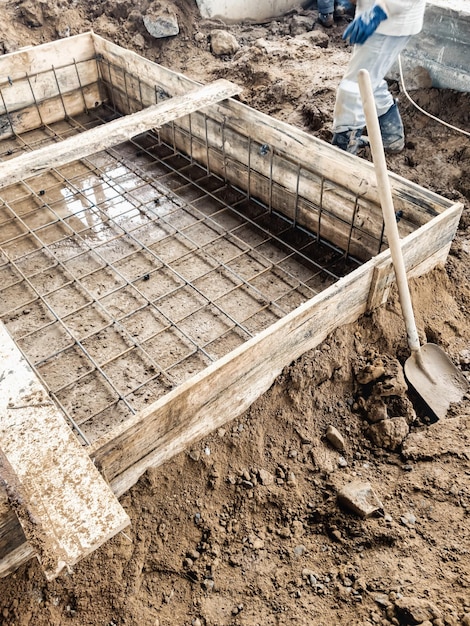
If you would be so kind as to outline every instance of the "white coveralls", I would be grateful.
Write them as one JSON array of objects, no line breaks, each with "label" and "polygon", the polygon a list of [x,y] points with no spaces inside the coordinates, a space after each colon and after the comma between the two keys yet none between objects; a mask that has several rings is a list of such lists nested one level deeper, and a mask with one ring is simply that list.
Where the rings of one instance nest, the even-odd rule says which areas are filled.
[{"label": "white coveralls", "polygon": [[363,44],[354,46],[346,72],[338,87],[333,118],[333,133],[339,133],[350,130],[362,129],[365,125],[365,121],[357,78],[358,70],[363,69],[369,70],[378,116],[385,114],[390,108],[394,102],[384,78],[394,63],[412,35],[419,33],[422,28],[426,0],[361,0],[357,0],[356,16],[376,4],[380,5],[388,15],[388,19],[381,22],[376,30]]}]

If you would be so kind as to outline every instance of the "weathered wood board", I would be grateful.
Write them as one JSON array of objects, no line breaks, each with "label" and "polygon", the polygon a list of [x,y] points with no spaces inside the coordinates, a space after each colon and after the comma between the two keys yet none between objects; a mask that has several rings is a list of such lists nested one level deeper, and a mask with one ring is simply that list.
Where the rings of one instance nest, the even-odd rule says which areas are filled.
[{"label": "weathered wood board", "polygon": [[57,144],[47,146],[0,163],[0,187],[4,186],[74,161],[104,149],[114,146],[146,131],[160,126],[188,113],[239,93],[242,89],[228,81],[221,79],[189,94],[176,97],[130,115],[123,117],[64,140]]},{"label": "weathered wood board", "polygon": [[36,47],[28,47],[0,57],[0,139],[64,119],[64,108],[67,115],[77,115],[87,108],[93,108],[102,103],[104,92],[100,88],[98,81],[98,69],[95,58],[94,38],[92,32],[70,37],[65,45],[63,39],[42,45],[40,55]]},{"label": "weathered wood board", "polygon": [[[251,195],[291,218],[296,213],[298,223],[316,233],[320,222],[317,207],[322,206],[320,235],[363,261],[380,252],[379,240],[383,221],[372,164],[333,147],[301,130],[253,109],[232,98],[201,112],[195,112],[162,129],[160,135],[170,143],[175,142],[178,149],[192,155],[199,163],[209,162],[211,170],[239,187],[248,189]],[[174,95],[197,89],[198,83],[95,36],[95,46],[103,60],[100,65],[103,79],[108,82],[109,100],[117,100],[123,111],[132,110],[138,102],[147,107],[153,104],[160,93]],[[402,216],[399,226],[401,236],[405,236],[443,211],[454,203],[391,173],[390,178],[396,211],[400,211]],[[354,229],[348,233],[348,227],[354,220]],[[131,76],[138,76],[140,81],[131,81]]]},{"label": "weathered wood board", "polygon": [[0,324],[0,482],[4,485],[10,506],[16,513],[30,546],[36,553],[49,580],[56,577],[64,567],[69,567],[130,524],[129,518],[91,460],[86,449],[81,446],[59,410],[52,401],[8,334],[4,326]]}]

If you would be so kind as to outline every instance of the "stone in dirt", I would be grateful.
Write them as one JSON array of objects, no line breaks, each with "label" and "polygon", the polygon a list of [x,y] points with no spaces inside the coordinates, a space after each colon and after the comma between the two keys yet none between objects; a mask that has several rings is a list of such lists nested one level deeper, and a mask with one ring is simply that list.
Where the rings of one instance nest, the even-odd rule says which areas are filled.
[{"label": "stone in dirt", "polygon": [[344,438],[338,430],[333,426],[329,425],[326,431],[326,438],[334,448],[340,451],[343,451],[345,447],[345,442]]},{"label": "stone in dirt", "polygon": [[228,32],[223,30],[216,30],[211,33],[211,49],[212,53],[216,56],[231,55],[238,51],[240,46],[235,36]]},{"label": "stone in dirt", "polygon": [[445,455],[450,454],[464,458],[470,458],[470,415],[463,415],[458,417],[441,420],[422,430],[411,433],[407,438],[402,447],[401,451],[404,458],[408,460],[422,460],[431,459]]},{"label": "stone in dirt", "polygon": [[179,33],[179,28],[177,18],[173,12],[167,11],[163,11],[162,13],[151,15],[148,14],[143,17],[143,21],[146,28],[150,35],[155,38],[163,38],[175,36]]},{"label": "stone in dirt", "polygon": [[395,417],[397,418],[385,419],[370,425],[368,429],[368,434],[375,445],[395,452],[400,446],[409,433],[409,427],[406,420],[402,417]]},{"label": "stone in dirt", "polygon": [[430,601],[411,596],[409,597],[404,597],[396,600],[395,605],[396,611],[401,624],[410,625],[417,625],[423,622],[441,618],[443,613]]},{"label": "stone in dirt", "polygon": [[377,380],[382,377],[385,373],[385,368],[382,362],[376,359],[373,363],[367,365],[356,373],[356,377],[357,381],[361,384],[366,385]]},{"label": "stone in dirt", "polygon": [[383,511],[383,505],[373,490],[371,484],[367,482],[357,481],[352,481],[341,488],[338,493],[338,500],[340,504],[363,518],[368,518]]},{"label": "stone in dirt", "polygon": [[274,482],[274,476],[270,473],[264,469],[260,469],[258,475],[259,479],[262,485],[267,486],[272,485]]}]

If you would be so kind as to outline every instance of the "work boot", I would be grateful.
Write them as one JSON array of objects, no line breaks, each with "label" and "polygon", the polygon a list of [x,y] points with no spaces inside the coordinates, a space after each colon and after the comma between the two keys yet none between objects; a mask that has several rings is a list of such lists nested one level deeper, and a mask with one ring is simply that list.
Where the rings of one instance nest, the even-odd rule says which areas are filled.
[{"label": "work boot", "polygon": [[334,22],[334,18],[333,13],[319,13],[318,20],[321,25],[327,28],[331,28],[333,26]]},{"label": "work boot", "polygon": [[393,153],[401,152],[404,148],[405,143],[404,138],[404,129],[402,120],[396,102],[394,103],[387,112],[378,118],[384,149],[386,152]]},{"label": "work boot", "polygon": [[359,148],[368,145],[368,141],[362,137],[362,129],[353,129],[333,134],[332,144],[352,154],[356,155]]},{"label": "work boot", "polygon": [[334,17],[339,17],[337,18],[343,17],[347,15],[353,16],[355,11],[355,6],[348,0],[336,0],[335,3]]}]

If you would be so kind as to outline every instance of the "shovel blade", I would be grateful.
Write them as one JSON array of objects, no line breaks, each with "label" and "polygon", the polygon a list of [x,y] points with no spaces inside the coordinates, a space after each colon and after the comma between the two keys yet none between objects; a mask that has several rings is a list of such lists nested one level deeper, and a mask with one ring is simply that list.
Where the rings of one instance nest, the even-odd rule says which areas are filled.
[{"label": "shovel blade", "polygon": [[413,353],[407,360],[404,368],[406,376],[409,382],[439,419],[445,418],[450,404],[461,400],[469,388],[469,383],[463,374],[452,362],[446,353],[438,346],[431,343],[423,344],[417,354]]}]

